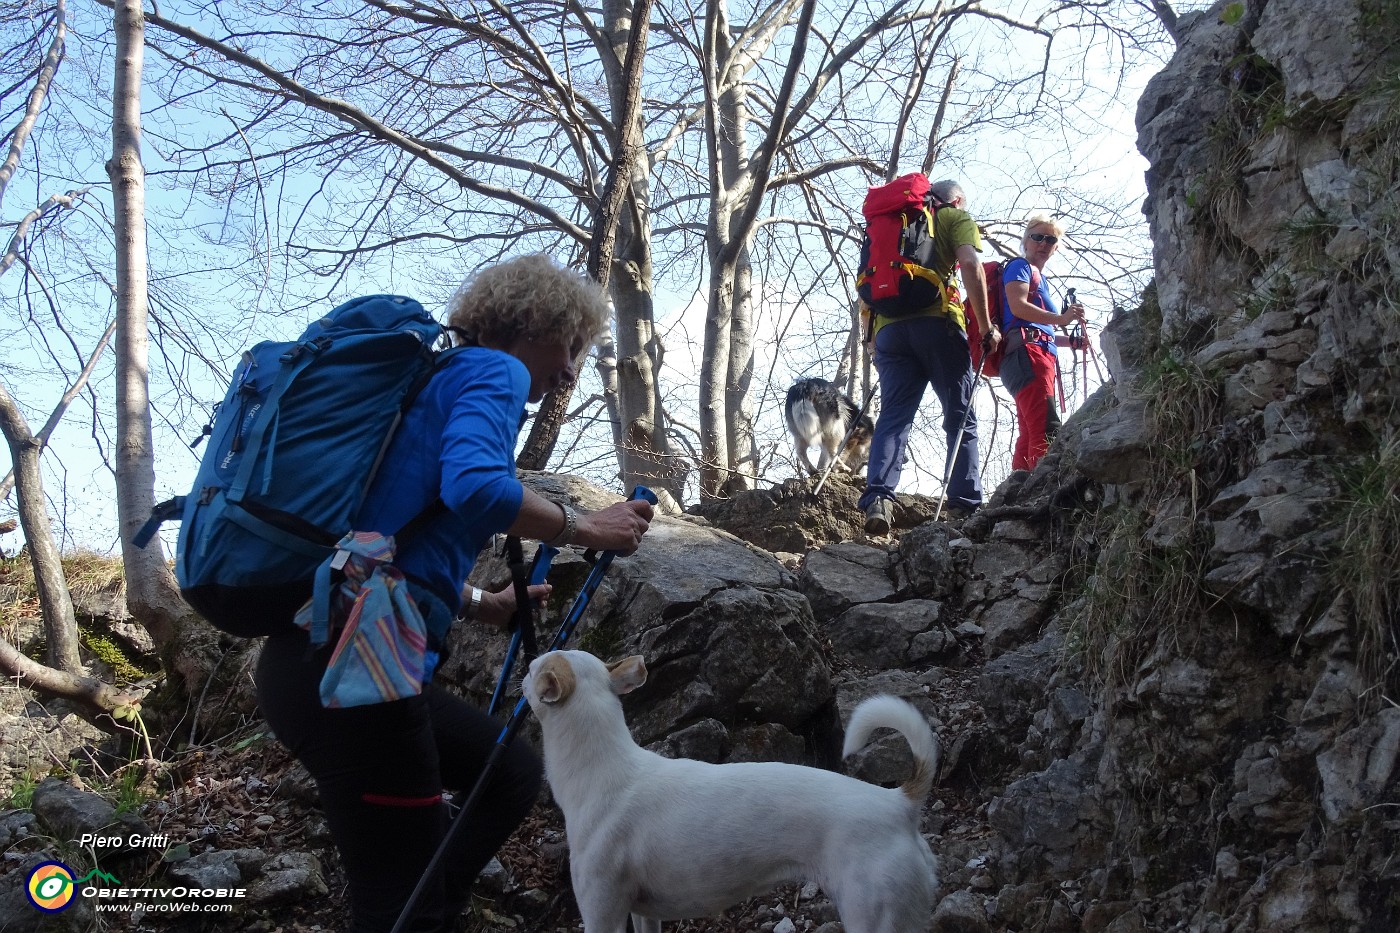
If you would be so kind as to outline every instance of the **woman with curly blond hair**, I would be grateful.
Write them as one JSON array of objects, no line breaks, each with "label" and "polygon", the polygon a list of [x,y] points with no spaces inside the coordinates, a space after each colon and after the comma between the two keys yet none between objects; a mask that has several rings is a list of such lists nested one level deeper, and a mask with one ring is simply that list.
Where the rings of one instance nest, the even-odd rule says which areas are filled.
[{"label": "woman with curly blond hair", "polygon": [[[465,620],[503,626],[516,610],[513,590],[488,593],[464,585],[479,553],[495,533],[629,553],[637,548],[653,514],[649,503],[628,500],[584,516],[532,493],[517,480],[513,453],[526,404],[575,379],[575,362],[607,326],[608,308],[598,286],[540,256],[524,256],[485,269],[463,285],[450,304],[449,327],[463,349],[450,356],[407,410],[354,527],[392,535],[426,510],[434,516],[400,545],[394,560],[417,603]],[[311,650],[304,630],[268,637],[257,666],[258,703],[269,725],[315,778],[326,820],[341,857],[351,898],[351,930],[360,933],[390,930],[449,827],[443,788],[464,791],[473,787],[497,739],[501,726],[479,709],[432,682],[417,696],[369,705],[326,709],[318,691],[332,647]],[[433,884],[421,897],[413,931],[453,929],[476,876],[532,807],[543,767],[525,743],[514,743],[499,761],[468,832],[460,833]],[[446,507],[433,514],[427,507],[439,498]],[[549,591],[543,586],[531,589],[537,599]]]},{"label": "woman with curly blond hair", "polygon": [[1024,257],[1008,261],[1003,272],[1004,297],[1002,330],[1006,347],[1000,369],[1001,381],[1016,402],[1018,429],[1012,460],[1012,470],[1032,470],[1046,451],[1059,419],[1054,407],[1055,381],[1058,375],[1055,327],[1084,321],[1084,309],[1076,303],[1061,313],[1042,272],[1064,235],[1064,226],[1048,215],[1036,213],[1027,219],[1023,241]]}]

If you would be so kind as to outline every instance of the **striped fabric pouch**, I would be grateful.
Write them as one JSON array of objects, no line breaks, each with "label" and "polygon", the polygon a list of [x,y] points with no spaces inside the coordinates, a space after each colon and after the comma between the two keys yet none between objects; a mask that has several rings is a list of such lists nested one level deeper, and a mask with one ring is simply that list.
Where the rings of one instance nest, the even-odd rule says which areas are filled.
[{"label": "striped fabric pouch", "polygon": [[[320,685],[321,702],[325,708],[341,708],[385,702],[419,695],[437,663],[435,653],[427,650],[427,628],[401,572],[392,565],[395,539],[376,533],[350,532],[337,545],[348,556],[342,567],[344,576],[331,595],[331,618],[345,620]],[[295,623],[311,631],[311,608],[309,603],[297,614]]]}]

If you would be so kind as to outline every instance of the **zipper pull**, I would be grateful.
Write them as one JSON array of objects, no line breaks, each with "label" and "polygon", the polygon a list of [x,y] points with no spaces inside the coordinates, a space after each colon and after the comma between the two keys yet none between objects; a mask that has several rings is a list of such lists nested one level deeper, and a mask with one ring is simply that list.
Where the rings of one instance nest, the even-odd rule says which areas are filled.
[{"label": "zipper pull", "polygon": [[204,425],[199,435],[193,441],[189,443],[189,448],[193,450],[198,448],[212,433],[213,429],[213,421],[216,420],[222,402],[217,402],[213,407],[210,414],[210,421]]}]

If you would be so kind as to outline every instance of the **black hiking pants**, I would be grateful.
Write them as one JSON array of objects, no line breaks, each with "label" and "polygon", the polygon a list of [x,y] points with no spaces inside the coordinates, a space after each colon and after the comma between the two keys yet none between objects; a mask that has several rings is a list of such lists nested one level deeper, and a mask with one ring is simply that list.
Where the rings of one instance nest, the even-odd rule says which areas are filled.
[{"label": "black hiking pants", "polygon": [[[332,646],[308,654],[308,636],[299,632],[267,638],[256,671],[258,702],[267,724],[317,781],[321,804],[348,881],[353,933],[383,933],[392,927],[445,834],[450,821],[442,797],[443,788],[467,794],[478,778],[503,726],[466,701],[433,684],[416,698],[344,709],[324,709],[318,689]],[[436,880],[420,900],[412,931],[452,930],[477,875],[531,809],[539,789],[543,766],[526,742],[517,740],[503,755],[468,825],[463,827]]]}]

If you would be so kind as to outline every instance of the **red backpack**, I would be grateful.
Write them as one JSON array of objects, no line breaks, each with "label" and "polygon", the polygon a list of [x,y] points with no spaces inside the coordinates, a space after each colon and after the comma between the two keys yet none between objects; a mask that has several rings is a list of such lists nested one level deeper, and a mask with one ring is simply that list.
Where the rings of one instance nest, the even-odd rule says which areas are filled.
[{"label": "red backpack", "polygon": [[[998,376],[1005,347],[1004,326],[1005,296],[1003,275],[1005,263],[1001,261],[988,261],[983,263],[987,292],[987,307],[989,318],[998,331],[1003,333],[1003,339],[992,353],[984,357],[982,347],[982,335],[977,317],[969,306],[965,310],[968,340],[974,370],[986,376]],[[1040,286],[1039,273],[1032,264],[1031,271],[1030,293],[1037,294]]]},{"label": "red backpack", "polygon": [[883,317],[901,317],[935,307],[946,308],[946,284],[930,267],[934,261],[934,237],[936,204],[930,196],[930,182],[924,173],[911,173],[884,185],[870,188],[861,207],[867,222],[856,284],[858,296],[877,314]]}]

